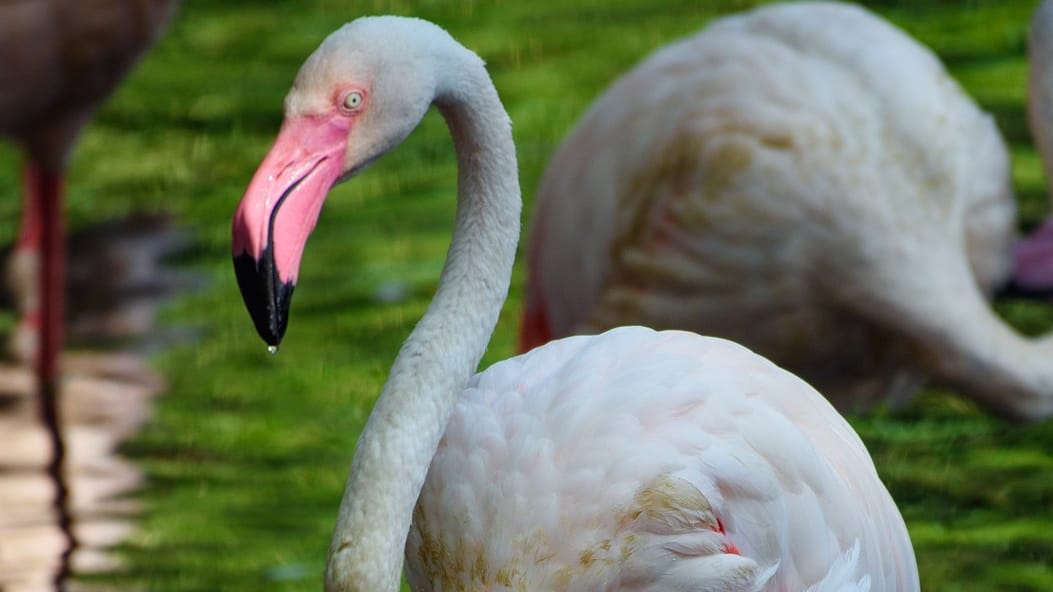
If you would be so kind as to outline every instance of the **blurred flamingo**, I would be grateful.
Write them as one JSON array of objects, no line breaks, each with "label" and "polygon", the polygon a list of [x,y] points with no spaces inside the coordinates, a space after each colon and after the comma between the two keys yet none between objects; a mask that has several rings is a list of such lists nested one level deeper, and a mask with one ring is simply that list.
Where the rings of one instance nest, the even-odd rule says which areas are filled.
[{"label": "blurred flamingo", "polygon": [[[1049,340],[1022,337],[993,313],[987,301],[1012,273],[1016,214],[1007,149],[992,120],[962,91],[930,50],[862,7],[840,3],[802,2],[767,6],[714,21],[700,33],[660,49],[619,80],[595,102],[554,155],[539,186],[528,250],[529,272],[521,344],[524,351],[557,337],[630,323],[695,331],[736,340],[808,380],[842,410],[864,410],[883,400],[900,401],[930,378],[955,388],[990,411],[1013,419],[1036,420],[1053,413],[1053,347]],[[1035,17],[1032,72],[1032,119],[1049,168],[1053,101],[1052,6],[1048,1]],[[1017,276],[1022,280],[1042,273],[1029,261],[1053,265],[1053,226],[1017,246]]]},{"label": "blurred flamingo", "polygon": [[65,453],[56,398],[57,362],[63,341],[64,310],[65,242],[62,208],[65,172],[77,138],[95,111],[157,37],[178,3],[174,0],[17,0],[0,3],[0,134],[13,139],[26,154],[23,173],[24,203],[20,230],[9,272],[18,292],[21,317],[10,344],[16,356],[33,361],[39,391],[41,416],[51,438],[52,456],[48,469],[56,483],[55,504],[59,525],[68,538],[68,545],[56,577],[56,587],[61,590],[74,544],[63,467]]},{"label": "blurred flamingo", "polygon": [[23,216],[11,269],[12,280],[21,287],[20,310],[22,317],[11,346],[17,355],[34,361],[41,384],[52,383],[56,374],[56,361],[63,342],[65,243],[62,215],[65,171],[78,136],[95,111],[159,35],[179,1],[175,0],[39,0],[0,3],[0,133],[14,140],[25,151]]}]

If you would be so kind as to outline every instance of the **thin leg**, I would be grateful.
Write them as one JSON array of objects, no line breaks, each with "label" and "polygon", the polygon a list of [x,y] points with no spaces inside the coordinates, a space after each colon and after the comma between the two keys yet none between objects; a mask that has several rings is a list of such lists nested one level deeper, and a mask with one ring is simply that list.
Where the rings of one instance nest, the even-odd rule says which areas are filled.
[{"label": "thin leg", "polygon": [[41,419],[48,433],[52,448],[52,456],[47,469],[55,484],[54,506],[59,527],[67,539],[67,547],[64,551],[55,581],[57,591],[64,589],[64,583],[69,574],[69,561],[76,545],[65,468],[65,446],[58,397],[58,379],[57,362],[63,341],[65,256],[62,175],[45,171],[33,164],[25,166],[24,180],[26,193],[22,228],[17,247],[19,251],[37,252],[38,269],[36,274],[39,309],[33,312],[31,299],[26,321],[33,324],[32,314],[38,314],[39,328],[38,342],[34,357],[35,372],[37,380]]},{"label": "thin leg", "polygon": [[21,232],[16,247],[18,251],[29,254],[29,259],[37,259],[38,269],[34,274],[36,297],[30,296],[23,311],[31,328],[39,330],[38,342],[33,355],[38,377],[42,383],[55,381],[57,374],[57,360],[63,344],[65,262],[63,200],[63,179],[61,174],[47,172],[32,164],[25,166],[24,180],[26,193]]}]

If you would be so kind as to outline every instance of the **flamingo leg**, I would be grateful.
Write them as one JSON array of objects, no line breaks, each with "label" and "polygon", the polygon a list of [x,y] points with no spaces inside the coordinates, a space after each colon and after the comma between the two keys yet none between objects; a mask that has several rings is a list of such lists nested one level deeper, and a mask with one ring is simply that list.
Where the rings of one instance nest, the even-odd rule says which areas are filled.
[{"label": "flamingo leg", "polygon": [[19,255],[32,264],[30,294],[22,303],[23,327],[36,334],[33,339],[35,343],[30,354],[40,384],[54,383],[57,376],[57,362],[64,338],[64,286],[65,264],[63,198],[64,188],[62,174],[47,171],[33,163],[28,163],[24,171],[25,202],[21,230],[16,248]]},{"label": "flamingo leg", "polygon": [[68,541],[55,581],[60,587],[69,574],[69,559],[75,547],[65,468],[66,453],[59,404],[58,358],[63,345],[65,256],[63,202],[64,185],[62,174],[48,171],[31,161],[24,168],[25,203],[21,229],[16,249],[23,262],[29,262],[30,295],[23,300],[21,331],[28,331],[35,343],[30,354],[34,365],[41,419],[49,436],[53,452],[47,470],[55,485],[54,505],[58,526]]}]

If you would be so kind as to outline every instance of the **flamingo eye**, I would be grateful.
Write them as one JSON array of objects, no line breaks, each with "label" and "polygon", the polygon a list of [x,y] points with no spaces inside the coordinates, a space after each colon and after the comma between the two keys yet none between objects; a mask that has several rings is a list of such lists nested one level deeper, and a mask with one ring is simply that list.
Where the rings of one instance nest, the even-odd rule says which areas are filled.
[{"label": "flamingo eye", "polygon": [[354,110],[360,107],[363,102],[363,95],[357,91],[352,91],[345,96],[343,102],[343,107],[349,110]]}]

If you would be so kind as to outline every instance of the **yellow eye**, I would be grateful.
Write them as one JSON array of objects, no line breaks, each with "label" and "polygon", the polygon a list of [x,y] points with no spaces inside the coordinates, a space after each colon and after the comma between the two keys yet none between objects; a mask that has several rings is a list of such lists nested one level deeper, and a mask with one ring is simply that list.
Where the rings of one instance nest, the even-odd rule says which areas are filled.
[{"label": "yellow eye", "polygon": [[343,104],[344,107],[351,110],[356,109],[363,103],[363,97],[361,93],[356,91],[354,91],[347,94],[344,99]]}]

